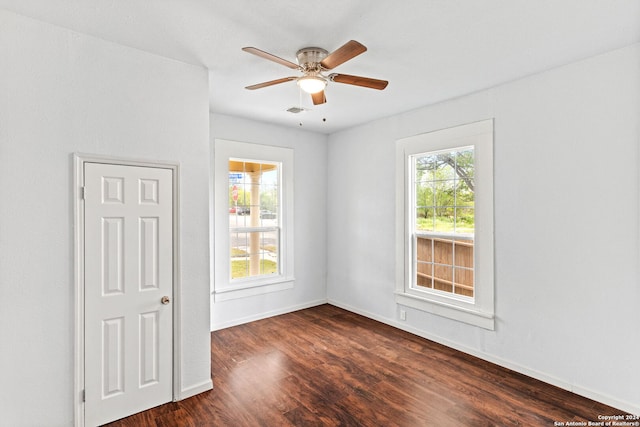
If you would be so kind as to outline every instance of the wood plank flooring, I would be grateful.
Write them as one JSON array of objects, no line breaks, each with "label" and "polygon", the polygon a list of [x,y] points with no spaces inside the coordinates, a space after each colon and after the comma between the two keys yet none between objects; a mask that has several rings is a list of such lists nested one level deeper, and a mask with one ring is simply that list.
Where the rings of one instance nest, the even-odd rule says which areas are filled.
[{"label": "wood plank flooring", "polygon": [[180,402],[172,403],[111,423],[109,427],[154,426],[158,427],[175,426],[409,426],[554,426],[555,422],[598,421],[598,415],[615,415],[623,412],[380,323],[329,305],[328,304],[214,332],[211,353],[214,389]]}]

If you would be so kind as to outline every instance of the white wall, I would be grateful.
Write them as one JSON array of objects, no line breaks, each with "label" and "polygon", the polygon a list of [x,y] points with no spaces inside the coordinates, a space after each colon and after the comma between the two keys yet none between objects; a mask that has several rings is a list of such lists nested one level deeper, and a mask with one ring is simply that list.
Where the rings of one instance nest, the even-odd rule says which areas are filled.
[{"label": "white wall", "polygon": [[[488,90],[330,135],[328,157],[328,301],[461,349],[622,409],[640,413],[640,344],[639,237],[640,45],[634,45]],[[496,331],[489,331],[407,308],[407,322],[398,321],[398,308],[394,302],[394,157],[395,139],[488,118],[495,118],[495,215]]]},{"label": "white wall", "polygon": [[[285,290],[266,294],[214,303],[212,298],[211,315],[211,328],[214,330],[320,304],[326,302],[326,259],[327,145],[327,139],[325,135],[218,114],[211,114],[210,129],[212,152],[214,138],[291,148],[294,150],[294,266],[295,284],[293,289]],[[221,258],[215,262],[227,262]],[[223,200],[229,196],[225,192]]]},{"label": "white wall", "polygon": [[187,394],[210,381],[208,214],[208,83],[206,69],[184,64],[0,11],[0,237],[0,424],[10,426],[70,426],[73,421],[74,310],[72,152],[82,152],[132,158],[172,160],[181,162],[181,238],[183,363],[181,388]]}]

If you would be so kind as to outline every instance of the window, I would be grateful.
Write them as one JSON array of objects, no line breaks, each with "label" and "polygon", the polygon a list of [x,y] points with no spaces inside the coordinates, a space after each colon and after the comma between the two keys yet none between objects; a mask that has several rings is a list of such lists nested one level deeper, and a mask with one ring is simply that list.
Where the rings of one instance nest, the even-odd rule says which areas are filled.
[{"label": "window", "polygon": [[277,217],[280,183],[281,163],[248,161],[243,159],[231,158],[229,162],[229,206],[230,260],[230,281],[238,281],[259,276],[277,275],[281,272],[279,268],[280,226]]},{"label": "window", "polygon": [[398,222],[397,228],[398,270],[396,301],[401,304],[493,330],[493,166],[492,158],[493,122],[489,120],[415,136],[398,141],[397,150]]},{"label": "window", "polygon": [[461,296],[473,297],[474,281],[473,256],[474,232],[474,147],[458,147],[448,150],[410,155],[411,194],[413,261],[413,287],[435,290]]},{"label": "window", "polygon": [[293,153],[292,149],[220,140],[216,140],[214,150],[214,261],[213,265],[214,275],[213,293],[216,301],[238,298],[291,288],[293,284],[293,214],[292,210],[293,180]]}]

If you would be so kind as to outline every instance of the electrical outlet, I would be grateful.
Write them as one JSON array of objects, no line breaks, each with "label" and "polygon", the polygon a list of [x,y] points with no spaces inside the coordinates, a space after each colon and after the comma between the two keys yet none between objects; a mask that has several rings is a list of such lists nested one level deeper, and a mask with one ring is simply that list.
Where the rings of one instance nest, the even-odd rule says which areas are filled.
[{"label": "electrical outlet", "polygon": [[402,309],[400,311],[400,320],[406,321],[406,311]]}]

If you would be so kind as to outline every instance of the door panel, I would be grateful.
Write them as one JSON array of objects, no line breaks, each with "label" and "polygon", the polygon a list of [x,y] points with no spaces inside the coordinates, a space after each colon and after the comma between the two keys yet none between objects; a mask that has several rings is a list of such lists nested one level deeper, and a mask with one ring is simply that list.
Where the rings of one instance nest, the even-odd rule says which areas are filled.
[{"label": "door panel", "polygon": [[[85,254],[85,424],[90,426],[103,424],[167,402],[172,399],[172,333],[173,323],[171,302],[173,295],[173,182],[171,169],[91,163],[85,163],[84,174]],[[161,302],[166,295],[169,301]]]}]

